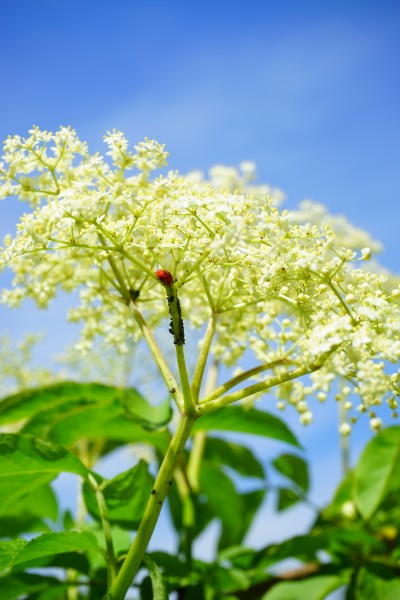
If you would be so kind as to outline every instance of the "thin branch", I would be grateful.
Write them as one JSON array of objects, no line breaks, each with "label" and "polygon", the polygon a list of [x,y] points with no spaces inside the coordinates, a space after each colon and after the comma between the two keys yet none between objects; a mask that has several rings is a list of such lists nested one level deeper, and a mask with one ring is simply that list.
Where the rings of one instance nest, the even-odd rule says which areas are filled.
[{"label": "thin branch", "polygon": [[195,403],[198,402],[200,390],[205,368],[209,354],[211,345],[216,329],[218,314],[212,311],[207,327],[197,362],[192,382],[192,393]]},{"label": "thin branch", "polygon": [[310,365],[296,368],[291,371],[274,376],[264,381],[247,387],[231,394],[210,400],[206,397],[202,403],[197,406],[197,411],[198,417],[250,396],[266,391],[271,388],[289,381],[311,373],[321,368],[332,353],[337,350],[340,345],[336,345]]}]

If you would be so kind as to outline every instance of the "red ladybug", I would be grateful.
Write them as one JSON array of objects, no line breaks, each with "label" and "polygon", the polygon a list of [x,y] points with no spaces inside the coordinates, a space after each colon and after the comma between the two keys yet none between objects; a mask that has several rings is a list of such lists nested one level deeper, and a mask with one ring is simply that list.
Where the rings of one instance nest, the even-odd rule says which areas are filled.
[{"label": "red ladybug", "polygon": [[168,271],[163,269],[158,269],[155,273],[160,282],[167,287],[171,287],[173,285],[174,279],[172,274]]}]

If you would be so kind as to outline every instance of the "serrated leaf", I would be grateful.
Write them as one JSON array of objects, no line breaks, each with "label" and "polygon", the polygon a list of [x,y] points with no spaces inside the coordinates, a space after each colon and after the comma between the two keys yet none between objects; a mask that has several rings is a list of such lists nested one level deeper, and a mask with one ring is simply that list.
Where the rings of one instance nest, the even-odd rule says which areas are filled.
[{"label": "serrated leaf", "polygon": [[252,408],[248,409],[240,406],[229,406],[207,414],[198,419],[194,425],[193,432],[200,431],[233,431],[257,435],[282,441],[294,446],[301,447],[296,438],[285,423],[277,417],[269,413]]},{"label": "serrated leaf", "polygon": [[121,391],[117,388],[100,384],[89,383],[63,382],[43,387],[24,390],[3,399],[0,403],[0,424],[5,424],[14,422],[31,417],[38,413],[52,409],[58,405],[74,400],[82,399],[87,400],[91,400],[101,404],[108,402],[117,396],[121,396]]},{"label": "serrated leaf", "polygon": [[278,583],[272,589],[262,596],[262,600],[323,600],[330,593],[345,584],[343,577],[333,576],[316,576],[309,579],[301,581],[286,582]]},{"label": "serrated leaf", "polygon": [[204,454],[204,458],[214,462],[221,463],[233,469],[243,476],[260,478],[262,479],[266,478],[261,464],[247,447],[231,442],[216,438],[209,438],[206,441]]},{"label": "serrated leaf", "polygon": [[[124,441],[159,442],[158,438],[151,435],[143,426],[150,430],[156,429],[166,424],[172,416],[169,400],[159,406],[153,406],[134,388],[122,389],[96,383],[85,383],[66,382],[24,391],[4,399],[0,404],[0,423],[10,423],[28,419],[23,429],[24,433],[51,440],[66,445],[71,445],[83,437],[94,439],[100,437]],[[162,439],[164,448],[166,441]]]},{"label": "serrated leaf", "polygon": [[17,556],[27,543],[27,541],[23,539],[14,539],[16,540],[4,541],[0,541],[0,572],[3,571],[13,564],[14,559]]},{"label": "serrated leaf", "polygon": [[358,464],[355,470],[355,485],[354,489],[355,501],[358,509],[363,518],[367,520],[371,517],[384,499],[388,492],[396,486],[400,488],[400,427],[396,426],[385,429],[372,439],[367,445],[362,454]]},{"label": "serrated leaf", "polygon": [[[167,420],[167,407],[163,404],[161,408],[152,406],[133,388],[124,389],[98,384],[84,384],[69,382],[27,391],[8,398],[0,405],[3,411],[0,416],[5,423],[29,417],[28,421],[23,427],[22,432],[69,446],[83,438],[94,439],[101,437],[117,441],[139,441],[152,444],[163,450],[168,443],[163,432],[149,431],[143,428],[144,423],[150,430],[164,425]],[[133,410],[129,417],[125,405],[128,398],[130,407],[138,405],[137,413]]]},{"label": "serrated leaf", "polygon": [[0,509],[4,510],[29,493],[54,479],[62,472],[69,472],[85,477],[89,472],[80,460],[63,447],[28,435],[16,434],[0,434]]},{"label": "serrated leaf", "polygon": [[298,493],[294,490],[289,488],[278,488],[277,501],[277,509],[279,513],[290,508],[302,500]]},{"label": "serrated leaf", "polygon": [[157,565],[154,561],[149,555],[144,555],[143,561],[150,574],[154,600],[168,600],[168,595],[166,585],[163,577]]},{"label": "serrated leaf", "polygon": [[299,456],[291,454],[283,454],[272,461],[272,464],[276,470],[294,483],[305,492],[307,492],[309,488],[309,476],[307,463]]},{"label": "serrated leaf", "polygon": [[62,554],[77,551],[94,551],[101,552],[96,538],[92,533],[86,532],[63,532],[44,534],[27,542],[26,540],[20,539],[0,542],[0,571],[16,565],[44,557],[56,554]]},{"label": "serrated leaf", "polygon": [[[136,529],[144,513],[154,481],[148,470],[148,464],[142,460],[134,467],[120,474],[111,480],[102,482],[102,491],[107,507],[107,512],[110,522],[129,529]],[[95,492],[86,482],[83,487],[83,493],[86,505],[89,512],[95,519],[100,520],[100,516]]]}]

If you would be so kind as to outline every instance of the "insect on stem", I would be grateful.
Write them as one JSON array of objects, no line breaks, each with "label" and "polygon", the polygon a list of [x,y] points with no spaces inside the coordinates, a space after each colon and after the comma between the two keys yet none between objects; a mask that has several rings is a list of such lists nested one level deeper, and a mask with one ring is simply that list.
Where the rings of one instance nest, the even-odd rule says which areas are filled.
[{"label": "insect on stem", "polygon": [[154,273],[165,288],[167,293],[167,298],[169,313],[171,318],[170,323],[169,331],[173,336],[175,346],[183,346],[185,343],[185,337],[181,306],[176,290],[173,285],[174,281],[173,275],[168,270],[160,269]]}]

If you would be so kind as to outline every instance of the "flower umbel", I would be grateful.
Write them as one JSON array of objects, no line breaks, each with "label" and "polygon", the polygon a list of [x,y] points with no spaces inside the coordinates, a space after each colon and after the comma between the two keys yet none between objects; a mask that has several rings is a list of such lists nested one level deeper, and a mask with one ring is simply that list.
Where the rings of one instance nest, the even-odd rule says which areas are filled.
[{"label": "flower umbel", "polygon": [[[166,164],[165,146],[146,139],[131,152],[122,133],[114,131],[104,136],[108,149],[105,158],[98,154],[91,155],[72,129],[63,127],[56,134],[33,128],[28,139],[17,136],[6,139],[0,173],[0,197],[17,196],[33,209],[21,217],[15,236],[6,238],[0,256],[0,264],[11,268],[15,275],[12,289],[2,290],[2,302],[17,307],[26,298],[31,298],[42,308],[61,290],[79,294],[79,304],[68,313],[71,320],[83,322],[81,347],[89,349],[97,335],[122,352],[127,352],[126,338],[145,338],[156,353],[149,331],[163,325],[169,308],[175,345],[180,347],[184,343],[182,314],[189,325],[200,329],[211,323],[204,338],[202,362],[210,351],[216,359],[230,366],[236,364],[249,347],[260,363],[259,373],[270,371],[270,388],[276,385],[280,408],[293,404],[305,424],[312,420],[308,397],[326,395],[337,376],[345,379],[351,394],[356,394],[367,411],[397,394],[387,365],[400,359],[400,330],[399,289],[390,290],[386,276],[359,268],[379,247],[363,232],[353,229],[352,239],[347,242],[350,225],[339,219],[327,218],[320,205],[303,204],[298,212],[281,211],[276,207],[282,195],[274,189],[254,185],[254,166],[245,162],[240,171],[213,170],[210,183],[195,174],[185,177],[173,172],[152,177],[152,173]],[[165,363],[160,368],[171,389],[176,387]],[[373,430],[380,428],[376,417],[371,417]]]}]

